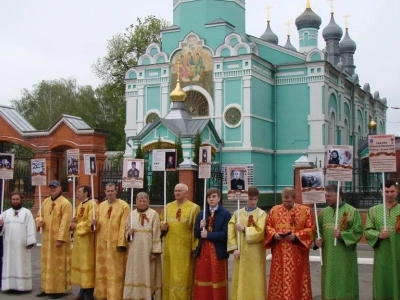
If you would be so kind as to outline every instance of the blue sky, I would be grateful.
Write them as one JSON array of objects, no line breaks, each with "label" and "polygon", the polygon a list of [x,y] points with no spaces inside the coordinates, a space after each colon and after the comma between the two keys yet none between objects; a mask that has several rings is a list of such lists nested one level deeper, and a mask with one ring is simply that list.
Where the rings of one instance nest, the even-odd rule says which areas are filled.
[{"label": "blue sky", "polygon": [[[18,99],[23,88],[31,89],[33,85],[42,80],[47,80],[72,77],[77,78],[79,85],[89,84],[97,87],[100,82],[92,71],[91,66],[96,59],[105,55],[107,40],[113,35],[122,31],[138,17],[153,15],[172,21],[172,0],[99,0],[95,1],[61,0],[3,0],[0,15],[0,105],[10,105],[10,99]],[[400,0],[381,0],[377,1],[367,0],[334,0],[336,22],[344,28],[343,16],[347,13],[351,15],[349,19],[349,32],[351,37],[357,44],[355,59],[361,86],[368,81],[372,92],[379,91],[381,96],[387,98],[389,107],[400,107],[400,98],[396,92],[398,73],[400,69],[400,59],[398,53],[397,31],[400,27],[400,19],[398,15],[400,8]],[[273,7],[270,14],[272,30],[279,36],[279,44],[284,45],[286,41],[286,23],[289,19],[293,24],[291,28],[291,39],[294,46],[298,49],[298,35],[294,23],[295,18],[304,11],[306,0],[246,0],[246,26],[248,35],[260,36],[264,32],[266,24],[266,13],[265,8],[268,4]],[[330,0],[311,0],[312,8],[323,19],[319,39],[319,48],[325,48],[321,30],[328,24],[330,16]],[[400,111],[389,108],[387,112],[388,120],[387,132],[400,135],[400,123],[392,123],[400,121]]]}]

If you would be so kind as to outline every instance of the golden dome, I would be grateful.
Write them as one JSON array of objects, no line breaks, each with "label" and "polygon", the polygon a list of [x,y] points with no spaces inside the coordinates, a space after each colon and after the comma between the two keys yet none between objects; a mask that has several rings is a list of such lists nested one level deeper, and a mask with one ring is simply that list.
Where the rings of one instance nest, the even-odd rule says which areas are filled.
[{"label": "golden dome", "polygon": [[375,130],[377,126],[377,123],[373,120],[372,116],[371,119],[369,123],[368,124],[368,128],[371,130]]},{"label": "golden dome", "polygon": [[176,64],[177,66],[177,81],[175,89],[170,93],[170,97],[172,102],[184,102],[187,96],[186,92],[182,90],[180,83],[180,61],[178,60]]}]

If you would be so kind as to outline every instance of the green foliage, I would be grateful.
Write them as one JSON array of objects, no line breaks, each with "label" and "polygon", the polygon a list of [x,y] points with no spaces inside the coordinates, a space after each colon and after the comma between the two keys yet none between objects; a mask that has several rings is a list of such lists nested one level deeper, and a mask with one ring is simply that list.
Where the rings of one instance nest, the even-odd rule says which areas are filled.
[{"label": "green foliage", "polygon": [[135,154],[135,158],[138,159],[144,159],[144,156],[145,154],[142,148],[140,142],[137,146],[137,148]]},{"label": "green foliage", "polygon": [[184,159],[183,156],[182,142],[180,137],[178,137],[175,141],[175,148],[177,153],[177,157],[178,167],[179,165],[179,164],[183,162]]},{"label": "green foliage", "polygon": [[201,137],[200,132],[197,132],[196,137],[195,135],[194,148],[194,153],[193,162],[197,164],[198,166],[199,162],[199,150],[202,144],[202,140]]},{"label": "green foliage", "polygon": [[97,60],[92,67],[97,76],[105,82],[114,84],[120,87],[124,87],[124,78],[127,71],[132,67],[136,66],[138,58],[145,53],[147,46],[152,43],[161,43],[161,30],[171,25],[166,20],[152,16],[148,16],[143,19],[137,18],[136,24],[132,24],[126,28],[125,33],[114,35],[108,42],[106,56]]}]

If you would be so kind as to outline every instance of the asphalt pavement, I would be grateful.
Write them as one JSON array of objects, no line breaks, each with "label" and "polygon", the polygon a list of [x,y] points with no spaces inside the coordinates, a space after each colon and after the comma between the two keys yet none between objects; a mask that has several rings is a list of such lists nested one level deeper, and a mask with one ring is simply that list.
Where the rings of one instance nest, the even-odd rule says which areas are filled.
[{"label": "asphalt pavement", "polygon": [[[368,300],[372,299],[372,265],[373,251],[368,245],[359,245],[358,252],[359,261],[363,261],[363,264],[359,264],[359,274],[360,300]],[[33,291],[29,293],[16,295],[10,294],[0,293],[0,300],[17,300],[50,299],[49,297],[37,298],[35,295],[40,292],[40,247],[34,247],[32,250],[32,262],[33,284]],[[321,294],[320,290],[321,284],[320,276],[321,274],[319,258],[319,251],[310,250],[310,264],[312,283],[313,300],[321,299]],[[77,286],[73,286],[72,292],[62,297],[61,299],[73,299],[77,294],[79,290]],[[231,281],[231,276],[230,276],[233,264],[233,259],[232,255],[229,259],[229,288]],[[267,273],[269,277],[270,262],[267,262]],[[245,300],[265,300],[263,299],[242,299]],[[267,258],[271,257],[267,254]]]}]

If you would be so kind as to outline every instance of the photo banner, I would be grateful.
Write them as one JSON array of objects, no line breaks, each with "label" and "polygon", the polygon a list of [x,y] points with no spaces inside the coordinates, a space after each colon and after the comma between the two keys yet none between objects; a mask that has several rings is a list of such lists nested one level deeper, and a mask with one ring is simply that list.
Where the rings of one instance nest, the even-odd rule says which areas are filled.
[{"label": "photo banner", "polygon": [[143,188],[144,180],[144,159],[125,158],[123,164],[123,168],[122,187],[125,188],[136,188],[140,189]]},{"label": "photo banner", "polygon": [[97,170],[96,155],[94,154],[84,154],[84,171],[85,175],[97,175]]},{"label": "photo banner", "polygon": [[71,150],[67,150],[67,177],[75,177],[79,176],[79,149],[69,149]]},{"label": "photo banner", "polygon": [[247,171],[247,167],[241,166],[229,166],[225,169],[227,169],[227,176],[228,200],[248,200],[248,188]]},{"label": "photo banner", "polygon": [[152,171],[175,171],[177,167],[177,156],[176,149],[153,149],[152,153],[153,155],[152,160],[153,158],[152,165]]},{"label": "photo banner", "polygon": [[326,174],[327,180],[338,181],[347,181],[352,182],[353,166],[353,156],[352,158],[353,150],[353,146],[343,145],[329,145],[327,149],[327,155],[326,159],[327,163]]},{"label": "photo banner", "polygon": [[31,182],[32,186],[34,186],[47,185],[46,176],[46,159],[31,159]]},{"label": "photo banner", "polygon": [[305,169],[300,171],[301,184],[302,198],[302,204],[326,203],[325,197],[324,178],[323,169]]},{"label": "photo banner", "polygon": [[199,168],[198,177],[203,179],[210,178],[211,176],[211,146],[201,146],[199,149]]},{"label": "photo banner", "polygon": [[395,135],[368,135],[369,157],[369,162],[370,172],[396,172],[396,152]]},{"label": "photo banner", "polygon": [[0,178],[3,179],[13,179],[14,171],[14,154],[10,153],[0,153]]}]

